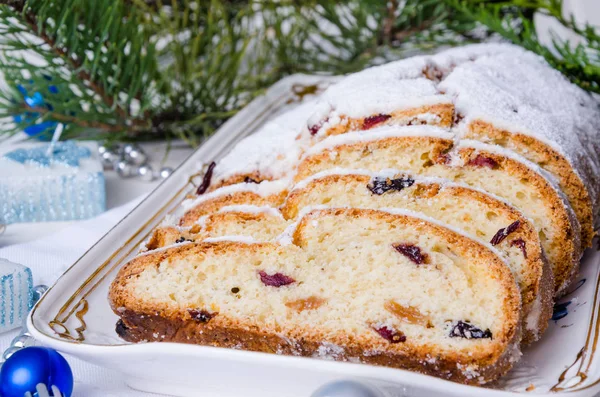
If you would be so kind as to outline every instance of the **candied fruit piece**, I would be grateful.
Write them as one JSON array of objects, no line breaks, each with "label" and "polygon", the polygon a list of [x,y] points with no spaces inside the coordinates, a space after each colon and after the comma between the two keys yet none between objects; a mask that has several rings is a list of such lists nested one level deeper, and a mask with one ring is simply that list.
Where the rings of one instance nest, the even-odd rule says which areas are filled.
[{"label": "candied fruit piece", "polygon": [[435,161],[437,164],[446,165],[450,164],[452,159],[449,153],[443,153],[436,157]]},{"label": "candied fruit piece", "polygon": [[526,258],[527,260],[527,255],[526,244],[524,240],[522,239],[516,239],[512,241],[511,241],[510,245],[511,247],[515,247],[515,246],[521,249],[522,252],[525,259]]},{"label": "candied fruit piece", "polygon": [[498,162],[491,158],[478,154],[475,158],[471,159],[467,164],[469,165],[481,167],[486,167],[492,169],[497,169],[499,165]]},{"label": "candied fruit piece", "polygon": [[373,194],[381,195],[391,190],[400,191],[411,186],[415,183],[415,180],[409,177],[403,177],[395,179],[392,179],[380,177],[374,177],[370,183],[367,187]]},{"label": "candied fruit piece", "polygon": [[189,309],[187,309],[188,313],[190,314],[191,318],[197,321],[202,323],[206,323],[208,322],[218,314],[219,313],[211,313],[205,310]]},{"label": "candied fruit piece", "polygon": [[285,306],[294,310],[298,312],[301,312],[305,310],[313,310],[317,309],[326,302],[326,299],[315,296],[311,296],[304,299],[299,299],[285,303]]},{"label": "candied fruit piece", "polygon": [[362,129],[367,130],[372,128],[377,125],[386,121],[392,117],[391,115],[387,114],[377,114],[379,115],[370,116],[365,118],[363,122]]},{"label": "candied fruit piece", "polygon": [[276,273],[272,275],[267,274],[265,271],[259,271],[259,275],[262,283],[268,286],[279,287],[288,285],[294,283],[296,280],[292,278],[281,273]]},{"label": "candied fruit piece", "polygon": [[450,337],[459,337],[467,339],[480,339],[487,338],[492,339],[492,333],[488,328],[484,331],[480,329],[468,322],[461,321],[459,320],[452,328],[449,334]]},{"label": "candied fruit piece", "polygon": [[208,189],[210,185],[214,169],[216,165],[215,161],[211,162],[205,174],[204,175],[202,183],[197,187],[196,194],[199,195],[205,193]]},{"label": "candied fruit piece", "polygon": [[407,341],[406,340],[406,336],[400,331],[395,330],[386,326],[380,327],[372,327],[379,335],[393,344]]},{"label": "candied fruit piece", "polygon": [[493,237],[490,242],[492,245],[496,245],[500,243],[509,235],[518,229],[520,225],[520,221],[518,220],[517,220],[505,228],[501,228]]},{"label": "candied fruit piece", "polygon": [[431,324],[430,320],[428,316],[422,313],[417,309],[413,307],[409,306],[404,306],[392,300],[388,300],[384,305],[384,308],[388,311],[396,316],[403,321],[413,324],[421,325],[430,328]]},{"label": "candied fruit piece", "polygon": [[408,258],[413,262],[418,265],[424,264],[428,263],[428,256],[426,253],[422,253],[420,248],[418,246],[411,244],[407,244],[400,243],[392,245],[394,249]]},{"label": "candied fruit piece", "polygon": [[311,126],[309,126],[309,131],[312,136],[316,135],[321,127],[330,119],[326,118]]}]

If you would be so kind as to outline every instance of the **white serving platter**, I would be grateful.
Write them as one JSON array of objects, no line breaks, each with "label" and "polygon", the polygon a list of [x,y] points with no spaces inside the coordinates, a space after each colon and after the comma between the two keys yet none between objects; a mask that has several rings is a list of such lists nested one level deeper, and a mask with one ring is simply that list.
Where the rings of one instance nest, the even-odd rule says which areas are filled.
[{"label": "white serving platter", "polygon": [[127,216],[76,262],[50,289],[31,312],[28,322],[30,333],[43,344],[98,365],[109,367],[123,373],[128,384],[134,389],[181,396],[232,397],[309,397],[316,389],[331,381],[347,379],[370,383],[381,390],[381,397],[490,396],[516,396],[526,394],[554,396],[567,393],[575,397],[591,397],[600,393],[600,353],[596,354],[600,332],[598,301],[600,281],[600,253],[589,249],[582,262],[581,274],[569,293],[559,301],[555,311],[555,318],[542,340],[525,350],[523,358],[511,372],[491,387],[465,386],[433,377],[402,370],[358,364],[174,343],[153,343],[129,344],[120,339],[115,332],[117,317],[110,308],[107,298],[108,287],[120,266],[134,255],[151,230],[176,208],[186,195],[194,190],[202,175],[203,165],[219,159],[240,139],[255,131],[268,119],[301,101],[306,95],[313,95],[335,79],[326,77],[294,75],[279,82],[225,124]]}]

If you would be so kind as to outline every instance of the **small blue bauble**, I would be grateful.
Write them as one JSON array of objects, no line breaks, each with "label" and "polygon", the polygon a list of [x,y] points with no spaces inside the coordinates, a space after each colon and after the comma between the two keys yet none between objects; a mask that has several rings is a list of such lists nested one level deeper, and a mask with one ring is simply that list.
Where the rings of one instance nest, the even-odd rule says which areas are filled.
[{"label": "small blue bauble", "polygon": [[73,389],[73,375],[68,363],[59,353],[52,349],[37,347],[29,347],[18,350],[5,361],[0,369],[0,396],[5,397],[23,397],[26,392],[36,393],[36,385],[40,383],[44,384],[50,389],[52,385],[56,386],[61,392],[64,397],[70,397]]},{"label": "small blue bauble", "polygon": [[310,397],[382,397],[380,393],[376,391],[364,384],[355,381],[343,380],[326,384],[313,393]]}]

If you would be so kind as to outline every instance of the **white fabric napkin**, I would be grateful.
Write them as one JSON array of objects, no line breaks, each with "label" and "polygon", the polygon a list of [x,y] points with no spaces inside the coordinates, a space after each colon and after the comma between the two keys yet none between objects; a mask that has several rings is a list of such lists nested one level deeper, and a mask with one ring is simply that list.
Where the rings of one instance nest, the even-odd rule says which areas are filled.
[{"label": "white fabric napkin", "polygon": [[[136,206],[144,197],[140,197],[124,205],[113,209],[93,219],[77,222],[72,226],[53,234],[28,243],[11,245],[0,249],[0,257],[28,266],[32,271],[35,285],[41,284],[52,285],[57,278],[112,227]],[[154,396],[158,395],[139,392],[128,388],[123,381],[121,375],[113,371],[90,364],[73,357],[65,356],[70,364],[73,371],[75,382],[73,397],[116,397],[129,396],[133,397]],[[17,335],[18,331],[0,334],[0,353],[9,347],[11,340]]]}]

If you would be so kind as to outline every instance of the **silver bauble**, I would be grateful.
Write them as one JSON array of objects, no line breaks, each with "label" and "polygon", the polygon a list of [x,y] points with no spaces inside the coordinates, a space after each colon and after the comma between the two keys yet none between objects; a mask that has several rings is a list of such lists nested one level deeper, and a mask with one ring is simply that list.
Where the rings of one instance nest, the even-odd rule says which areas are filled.
[{"label": "silver bauble", "polygon": [[134,171],[134,165],[124,160],[118,160],[114,165],[115,170],[119,176],[123,178],[127,178],[132,176]]},{"label": "silver bauble", "polygon": [[151,182],[154,178],[154,172],[151,166],[149,165],[143,165],[138,168],[138,175],[142,181]]},{"label": "silver bauble", "polygon": [[109,168],[107,169],[113,168],[113,163],[117,160],[118,156],[113,152],[109,150],[108,150],[101,154],[101,161],[104,168]]},{"label": "silver bauble", "polygon": [[127,155],[132,151],[138,149],[137,145],[133,144],[125,144],[121,146],[121,153],[125,155]]},{"label": "silver bauble", "polygon": [[173,168],[166,166],[161,168],[159,174],[162,179],[165,179],[169,177],[173,172]]},{"label": "silver bauble", "polygon": [[103,145],[99,145],[97,151],[98,149],[98,153],[100,156],[104,153],[110,150],[109,149],[107,146]]},{"label": "silver bauble", "polygon": [[125,155],[128,160],[132,163],[139,166],[140,165],[145,164],[147,161],[147,155],[139,148],[134,148],[126,154]]}]

